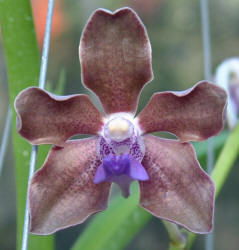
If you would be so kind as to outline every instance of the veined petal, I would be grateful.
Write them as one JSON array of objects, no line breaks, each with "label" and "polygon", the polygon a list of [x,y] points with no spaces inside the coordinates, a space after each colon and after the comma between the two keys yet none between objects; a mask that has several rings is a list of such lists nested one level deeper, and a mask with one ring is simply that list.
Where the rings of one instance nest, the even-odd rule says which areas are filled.
[{"label": "veined petal", "polygon": [[152,79],[151,58],[151,48],[145,28],[135,12],[129,8],[123,8],[113,13],[102,9],[97,10],[90,18],[84,30],[80,44],[80,58],[82,70],[82,80],[86,87],[92,90],[100,99],[106,113],[125,112],[135,113],[137,107],[139,94],[144,85]]},{"label": "veined petal", "polygon": [[106,209],[107,205],[110,188],[110,184],[106,183],[94,184],[94,177],[97,167],[101,164],[96,155],[97,142],[98,138],[94,138],[71,141],[67,141],[64,148],[54,147],[51,150],[46,161],[41,169],[37,171],[32,180],[29,191],[30,218],[31,220],[31,232],[35,234],[40,234],[44,235],[53,233],[58,230],[81,223],[89,216],[94,213]]},{"label": "veined petal", "polygon": [[165,131],[173,133],[183,142],[190,141],[199,141],[204,140],[211,136],[218,134],[223,127],[223,115],[227,99],[226,92],[221,88],[215,85],[205,81],[200,82],[192,88],[185,91],[177,92],[163,92],[154,94],[147,105],[138,116],[140,129],[142,129],[143,133],[147,133],[159,131]]},{"label": "veined petal", "polygon": [[60,146],[62,146],[67,139],[76,134],[96,134],[100,131],[103,124],[103,118],[100,112],[95,107],[90,100],[88,96],[84,95],[56,96],[36,87],[31,87],[21,92],[17,97],[15,101],[15,107],[17,114],[17,129],[20,135],[26,139],[31,143],[35,145],[42,144],[54,144]]},{"label": "veined petal", "polygon": [[195,233],[209,233],[212,229],[212,222],[214,210],[214,184],[210,178],[201,168],[197,160],[193,147],[188,143],[181,143],[175,140],[161,139],[154,136],[146,135],[144,138],[146,149],[145,156],[142,163],[149,176],[149,181],[144,182],[140,182],[140,206],[147,210],[154,215],[160,218],[168,220],[178,224]]}]

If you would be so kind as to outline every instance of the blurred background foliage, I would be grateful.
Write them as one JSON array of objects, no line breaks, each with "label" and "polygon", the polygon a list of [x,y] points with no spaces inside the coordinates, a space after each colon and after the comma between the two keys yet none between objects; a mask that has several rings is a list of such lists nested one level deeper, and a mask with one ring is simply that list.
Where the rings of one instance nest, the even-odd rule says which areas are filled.
[{"label": "blurred background foliage", "polygon": [[[56,88],[62,71],[65,72],[65,83],[64,94],[80,93],[90,93],[81,85],[80,66],[78,55],[78,47],[82,30],[87,20],[93,11],[99,7],[114,10],[120,7],[129,6],[136,11],[146,26],[152,47],[152,62],[154,73],[154,80],[144,88],[140,100],[139,110],[141,110],[155,91],[174,90],[182,90],[190,87],[197,82],[203,79],[203,56],[201,30],[200,1],[183,0],[179,1],[166,0],[76,0],[56,0],[54,15],[52,37],[47,78],[51,89]],[[210,0],[210,20],[213,73],[220,62],[229,57],[239,56],[239,4],[237,0]],[[237,161],[216,204],[215,223],[215,249],[220,250],[228,249],[233,250],[238,249],[239,243],[239,205],[238,192],[239,176],[238,161]],[[15,195],[15,182],[13,154],[11,150],[11,140],[9,140],[7,157],[0,180],[0,249],[7,250],[15,249],[16,220],[15,213],[16,208]],[[167,249],[168,236],[160,220],[153,218],[137,235],[126,249],[131,250],[150,250]],[[8,104],[8,89],[3,45],[0,38],[0,135],[2,135]],[[33,13],[39,46],[41,48],[43,39],[47,5],[47,0],[32,0]],[[81,225],[61,231],[56,234],[56,250],[62,250],[69,249],[73,242],[84,229],[86,225],[91,219]],[[196,250],[203,249],[203,242],[204,236],[200,236],[192,248]],[[99,107],[99,102],[91,92],[90,95]]]}]

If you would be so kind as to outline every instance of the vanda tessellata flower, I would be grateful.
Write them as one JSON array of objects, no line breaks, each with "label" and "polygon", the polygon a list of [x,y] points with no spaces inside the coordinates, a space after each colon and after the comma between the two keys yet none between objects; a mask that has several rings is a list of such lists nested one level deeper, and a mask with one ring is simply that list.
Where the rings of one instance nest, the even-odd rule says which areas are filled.
[{"label": "vanda tessellata flower", "polygon": [[[139,205],[157,217],[174,222],[197,234],[211,232],[214,207],[214,184],[208,175],[201,169],[190,141],[201,141],[219,133],[223,126],[223,114],[226,102],[226,92],[219,87],[205,81],[200,82],[190,89],[182,92],[169,92],[155,93],[142,111],[135,117],[139,95],[144,85],[152,79],[151,58],[151,49],[146,30],[135,12],[128,8],[122,8],[113,13],[99,8],[90,18],[83,32],[79,48],[83,84],[98,96],[106,114],[102,115],[92,103],[87,95],[56,96],[36,87],[32,87],[22,91],[16,98],[15,105],[17,116],[17,131],[32,144],[54,144],[42,168],[36,172],[30,184],[29,197],[31,232],[37,234],[50,234],[60,229],[81,223],[92,214],[106,209],[112,182],[118,184],[124,197],[128,197],[130,184],[134,180],[139,181],[140,195]],[[159,138],[148,134],[157,131],[166,131],[177,135],[177,140]],[[77,134],[89,134],[94,136],[86,139],[67,140]]]}]

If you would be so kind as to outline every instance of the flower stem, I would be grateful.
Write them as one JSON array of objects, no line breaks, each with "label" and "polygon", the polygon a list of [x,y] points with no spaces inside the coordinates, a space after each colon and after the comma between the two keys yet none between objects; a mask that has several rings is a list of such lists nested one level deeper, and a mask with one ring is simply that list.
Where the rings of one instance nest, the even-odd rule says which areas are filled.
[{"label": "flower stem", "polygon": [[170,240],[169,250],[184,250],[186,245],[187,240],[185,235],[182,232],[177,225],[170,222],[164,221],[163,222],[167,230]]},{"label": "flower stem", "polygon": [[3,133],[2,140],[0,148],[0,177],[2,172],[4,161],[4,160],[6,152],[7,146],[9,142],[10,131],[11,125],[11,107],[9,107],[8,110],[6,121]]},{"label": "flower stem", "polygon": [[[23,234],[22,243],[22,250],[26,250],[28,249],[29,233],[29,227],[30,229],[29,220],[29,200],[27,195],[25,214],[24,216],[24,220]],[[30,186],[30,182],[33,176],[36,166],[37,155],[38,147],[33,145],[32,150],[30,162],[29,173],[28,183],[28,187]]]},{"label": "flower stem", "polygon": [[234,130],[230,133],[229,137],[226,142],[218,158],[214,169],[211,175],[211,176],[214,181],[216,185],[216,197],[218,196],[224,183],[227,178],[234,163],[238,156],[239,152],[239,123],[238,123]]}]

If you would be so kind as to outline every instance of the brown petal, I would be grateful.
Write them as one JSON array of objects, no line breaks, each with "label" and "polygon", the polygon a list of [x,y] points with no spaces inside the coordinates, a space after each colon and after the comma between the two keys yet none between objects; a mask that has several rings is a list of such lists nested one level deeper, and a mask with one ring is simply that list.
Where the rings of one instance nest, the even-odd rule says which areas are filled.
[{"label": "brown petal", "polygon": [[159,131],[165,131],[173,133],[182,141],[199,141],[204,140],[211,136],[218,134],[223,127],[223,114],[227,99],[226,92],[221,88],[213,84],[204,81],[199,83],[192,88],[185,91],[177,92],[163,92],[154,94],[147,105],[138,116],[140,126],[144,133],[147,133]]},{"label": "brown petal", "polygon": [[135,113],[137,107],[139,94],[145,83],[152,79],[151,58],[151,48],[146,31],[137,14],[132,10],[128,8],[124,8],[112,13],[102,9],[97,10],[88,21],[83,33],[80,45],[80,56],[82,71],[82,80],[86,86],[97,94],[100,99],[107,114],[117,112],[128,112]]},{"label": "brown petal", "polygon": [[212,229],[212,223],[214,207],[214,184],[210,178],[201,168],[197,160],[193,147],[188,143],[181,143],[175,140],[160,139],[154,136],[146,135],[144,137],[146,149],[146,153],[142,163],[146,170],[149,176],[149,181],[140,182],[140,205],[154,215],[160,218],[168,220],[178,224],[195,233],[209,233]]},{"label": "brown petal", "polygon": [[97,142],[97,137],[87,139],[71,141],[66,142],[65,148],[53,147],[51,150],[46,161],[43,166],[34,176],[31,182],[29,193],[30,214],[31,222],[31,232],[35,234],[40,234],[44,235],[53,233],[58,230],[81,223],[90,215],[99,211],[106,209],[107,205],[110,188],[110,183],[94,184],[93,180],[97,168],[101,163],[97,158],[96,154]]},{"label": "brown petal", "polygon": [[88,96],[84,95],[58,96],[53,95],[41,89],[35,87],[31,87],[22,91],[17,97],[15,101],[15,107],[17,114],[17,129],[20,135],[26,139],[31,143],[35,145],[40,144],[54,144],[59,146],[63,145],[66,140],[72,136],[78,134],[97,134],[101,129],[103,122],[103,118],[100,112],[95,107],[90,100]]}]

